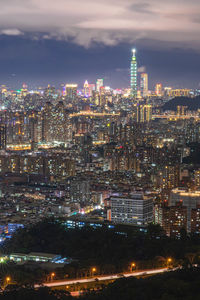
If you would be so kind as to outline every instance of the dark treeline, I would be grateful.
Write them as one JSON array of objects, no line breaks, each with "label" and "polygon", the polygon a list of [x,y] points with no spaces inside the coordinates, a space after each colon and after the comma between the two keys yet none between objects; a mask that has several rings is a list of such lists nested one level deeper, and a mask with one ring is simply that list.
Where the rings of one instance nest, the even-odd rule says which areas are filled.
[{"label": "dark treeline", "polygon": [[85,227],[81,229],[66,229],[60,222],[56,222],[52,220],[45,220],[29,227],[23,229],[19,229],[10,240],[6,242],[2,250],[5,253],[9,253],[18,252],[22,253],[37,252],[42,252],[58,254],[75,259],[74,265],[78,268],[94,265],[99,268],[99,273],[111,273],[110,268],[114,272],[126,271],[132,261],[137,261],[143,267],[142,263],[146,263],[146,267],[155,267],[160,265],[160,257],[164,258],[171,257],[177,260],[184,260],[188,253],[196,253],[196,262],[200,251],[200,236],[194,236],[187,237],[183,229],[182,238],[177,240],[166,237],[159,225],[150,225],[146,233],[138,231],[131,227],[118,227],[114,229],[109,229],[105,226],[101,228],[94,229],[90,227]]},{"label": "dark treeline", "polygon": [[9,300],[58,300],[69,300],[74,299],[68,292],[60,290],[50,290],[52,289],[42,287],[36,290],[32,288],[24,288],[13,286],[14,287],[10,287],[6,290],[0,294],[0,299]]}]

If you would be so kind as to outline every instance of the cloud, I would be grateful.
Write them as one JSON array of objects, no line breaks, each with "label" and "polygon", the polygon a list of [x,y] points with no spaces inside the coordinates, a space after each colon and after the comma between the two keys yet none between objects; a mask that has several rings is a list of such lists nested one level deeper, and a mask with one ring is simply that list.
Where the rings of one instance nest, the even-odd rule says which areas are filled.
[{"label": "cloud", "polygon": [[139,3],[137,3],[131,4],[129,8],[135,12],[138,12],[144,14],[150,14],[148,13],[152,14],[153,12],[151,8],[151,5],[149,3],[145,2],[141,3],[143,2]]},{"label": "cloud", "polygon": [[24,33],[19,30],[15,28],[10,29],[12,28],[9,29],[4,29],[0,30],[0,34],[5,35],[16,36],[21,35]]},{"label": "cloud", "polygon": [[126,72],[124,73],[129,72],[129,68],[117,68],[116,67],[115,72],[123,73]]},{"label": "cloud", "polygon": [[146,72],[146,67],[144,66],[142,66],[138,68],[138,72],[142,72],[140,73]]},{"label": "cloud", "polygon": [[155,40],[166,43],[169,47],[174,42],[184,47],[191,47],[196,49],[200,49],[200,43],[199,39],[200,29],[200,0],[194,0],[187,1],[173,0],[164,1],[156,0],[147,0],[145,1],[135,0],[59,0],[0,0],[1,4],[0,17],[0,34],[18,35],[24,33],[34,38],[55,39],[69,40],[81,45],[88,47],[95,43],[101,43],[112,46],[122,42],[127,42],[132,44],[139,40]]}]

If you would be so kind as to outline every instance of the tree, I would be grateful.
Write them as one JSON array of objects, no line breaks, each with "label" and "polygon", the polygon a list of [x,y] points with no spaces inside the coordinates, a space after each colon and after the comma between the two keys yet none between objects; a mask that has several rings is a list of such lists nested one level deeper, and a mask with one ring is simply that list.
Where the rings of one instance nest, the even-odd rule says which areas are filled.
[{"label": "tree", "polygon": [[159,224],[154,224],[152,223],[148,225],[147,230],[147,236],[152,239],[164,237],[165,235],[165,233],[163,229]]}]

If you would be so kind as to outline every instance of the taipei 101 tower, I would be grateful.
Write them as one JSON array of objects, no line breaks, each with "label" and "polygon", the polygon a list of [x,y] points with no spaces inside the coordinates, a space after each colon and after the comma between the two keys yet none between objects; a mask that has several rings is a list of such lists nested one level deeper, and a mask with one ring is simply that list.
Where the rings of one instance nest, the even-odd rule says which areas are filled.
[{"label": "taipei 101 tower", "polygon": [[131,66],[131,71],[130,69],[131,76],[130,80],[131,92],[131,96],[135,98],[137,97],[137,66],[136,53],[136,49],[132,49],[132,53]]}]

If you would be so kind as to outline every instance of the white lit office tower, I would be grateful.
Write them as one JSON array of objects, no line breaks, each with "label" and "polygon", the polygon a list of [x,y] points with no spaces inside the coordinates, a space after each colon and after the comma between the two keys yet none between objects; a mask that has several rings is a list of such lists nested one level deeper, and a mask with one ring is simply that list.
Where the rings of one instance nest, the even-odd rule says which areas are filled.
[{"label": "white lit office tower", "polygon": [[135,192],[132,194],[128,195],[111,196],[107,201],[107,205],[109,208],[107,212],[107,219],[112,222],[122,224],[122,223],[135,225],[136,226],[146,226],[153,221],[153,198],[141,192]]}]

